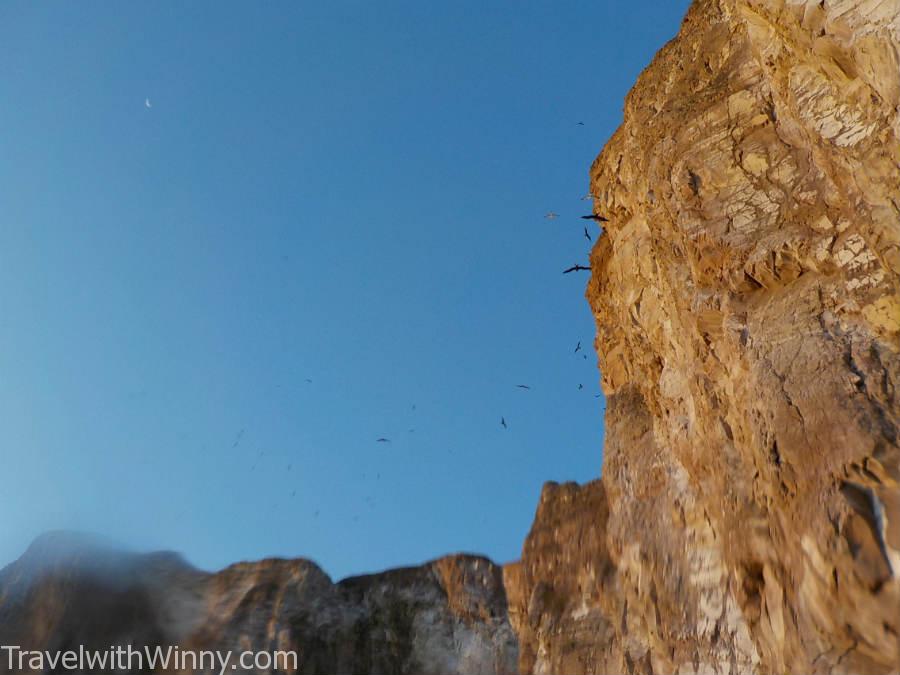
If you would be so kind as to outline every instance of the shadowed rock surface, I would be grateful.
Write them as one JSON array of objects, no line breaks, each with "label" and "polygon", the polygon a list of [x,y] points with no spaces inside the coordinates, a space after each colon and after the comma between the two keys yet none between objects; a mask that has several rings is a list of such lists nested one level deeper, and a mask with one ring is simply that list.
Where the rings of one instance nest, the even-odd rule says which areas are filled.
[{"label": "shadowed rock surface", "polygon": [[299,672],[482,673],[522,673],[883,673],[900,671],[900,404],[900,0],[696,0],[676,38],[662,49],[627,98],[624,122],[590,169],[597,210],[611,218],[593,247],[587,296],[598,325],[596,343],[608,405],[602,482],[546,485],[520,561],[501,568],[482,558],[456,555],[417,567],[333,582],[312,562],[273,560],[236,565],[214,575],[195,571],[172,555],[128,556],[44,540],[0,574],[0,642],[51,648],[116,641],[224,649],[296,649],[301,655]]},{"label": "shadowed rock surface", "polygon": [[[196,571],[172,554],[128,555],[70,534],[56,534],[40,538],[20,560],[0,572],[0,645],[20,645],[30,650],[108,649],[109,645],[176,646],[184,650],[297,651],[299,673],[516,673],[517,643],[508,621],[501,569],[486,559],[473,556],[449,556],[424,565],[343,580],[335,585],[317,565],[305,560],[270,560],[235,565],[215,574]],[[8,667],[4,657],[0,672],[22,672]]]}]

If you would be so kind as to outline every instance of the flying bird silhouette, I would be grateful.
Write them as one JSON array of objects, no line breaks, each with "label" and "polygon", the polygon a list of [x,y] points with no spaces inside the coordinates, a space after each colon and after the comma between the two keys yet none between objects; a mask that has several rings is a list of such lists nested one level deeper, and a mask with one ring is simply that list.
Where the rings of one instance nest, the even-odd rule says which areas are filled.
[{"label": "flying bird silhouette", "polygon": [[609,222],[609,219],[601,215],[593,214],[589,215],[581,216],[582,219],[591,220],[598,222]]},{"label": "flying bird silhouette", "polygon": [[145,107],[149,109],[153,107],[149,98],[145,98]]},{"label": "flying bird silhouette", "polygon": [[585,238],[589,241],[592,241],[592,239],[588,231],[587,227],[585,227],[584,230],[584,234]]},{"label": "flying bird silhouette", "polygon": [[593,199],[593,196],[590,192],[579,199],[582,201],[584,201]]},{"label": "flying bird silhouette", "polygon": [[577,122],[576,126],[585,126],[584,122],[580,121],[578,122]]},{"label": "flying bird silhouette", "polygon": [[501,417],[501,424],[504,429],[508,429],[508,427],[504,417]]},{"label": "flying bird silhouette", "polygon": [[378,443],[389,443],[391,442],[390,439],[389,439],[382,437],[383,438],[379,438],[375,441]]},{"label": "flying bird silhouette", "polygon": [[591,268],[577,264],[563,271],[563,274],[568,274],[577,271],[591,271]]},{"label": "flying bird silhouette", "polygon": [[531,388],[529,385],[519,384],[515,386],[521,389],[530,390]]},{"label": "flying bird silhouette", "polygon": [[582,390],[584,388],[583,385],[584,384],[579,384],[578,387],[579,390]]},{"label": "flying bird silhouette", "polygon": [[558,218],[558,214],[554,212],[551,211],[544,215],[545,219],[549,219],[552,220]]},{"label": "flying bird silhouette", "polygon": [[582,342],[578,341],[577,345],[573,353],[578,353],[581,349],[581,343]]}]

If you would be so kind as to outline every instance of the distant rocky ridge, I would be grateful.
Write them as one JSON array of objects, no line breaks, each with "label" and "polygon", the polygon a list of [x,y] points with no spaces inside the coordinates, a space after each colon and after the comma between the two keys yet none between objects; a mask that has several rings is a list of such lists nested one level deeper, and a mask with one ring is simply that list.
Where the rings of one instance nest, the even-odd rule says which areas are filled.
[{"label": "distant rocky ridge", "polygon": [[[305,560],[272,560],[238,564],[214,574],[197,571],[173,554],[128,555],[71,534],[57,533],[38,539],[25,555],[0,573],[0,645],[20,645],[30,650],[108,649],[109,645],[132,645],[134,649],[173,645],[183,650],[290,651],[298,653],[298,673],[514,673],[517,669],[517,642],[508,620],[501,569],[486,559],[473,556],[449,556],[421,566],[346,579],[335,584],[316,564]],[[14,672],[3,658],[0,673]]]},{"label": "distant rocky ridge", "polygon": [[884,673],[900,671],[900,50],[900,0],[695,0],[677,37],[660,51],[626,100],[624,122],[590,169],[595,208],[611,220],[593,248],[587,296],[598,326],[596,343],[608,405],[602,481],[545,486],[521,560],[502,568],[481,557],[453,556],[423,565],[334,583],[311,562],[274,560],[236,565],[214,575],[195,571],[173,555],[131,556],[46,538],[0,575],[0,640],[51,649],[79,643],[179,644],[185,648],[296,649],[302,656],[301,673]]}]

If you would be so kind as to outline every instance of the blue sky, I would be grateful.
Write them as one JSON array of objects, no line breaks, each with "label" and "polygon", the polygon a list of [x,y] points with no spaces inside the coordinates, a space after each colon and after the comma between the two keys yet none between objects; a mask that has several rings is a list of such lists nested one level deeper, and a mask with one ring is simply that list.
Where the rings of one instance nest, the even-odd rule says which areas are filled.
[{"label": "blue sky", "polygon": [[688,2],[367,2],[3,3],[0,10],[0,427],[5,489],[0,497],[0,564],[12,560],[44,529],[72,528],[100,533],[140,549],[174,548],[205,569],[273,555],[311,557],[335,577],[421,561],[449,552],[474,550],[504,562],[518,557],[544,480],[588,480],[600,475],[603,407],[583,274],[562,276],[561,269],[586,260],[590,244],[582,233],[588,166],[620,121],[623,98],[641,70],[677,29]]}]

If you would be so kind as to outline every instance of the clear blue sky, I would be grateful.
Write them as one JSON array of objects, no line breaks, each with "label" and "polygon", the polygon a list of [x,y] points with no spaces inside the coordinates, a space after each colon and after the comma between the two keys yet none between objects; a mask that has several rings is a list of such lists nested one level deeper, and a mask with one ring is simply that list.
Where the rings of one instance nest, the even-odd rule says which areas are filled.
[{"label": "clear blue sky", "polygon": [[[335,577],[420,561],[457,550],[481,552],[501,562],[517,558],[544,480],[588,480],[600,474],[603,433],[592,319],[583,296],[585,274],[562,276],[561,269],[586,260],[589,246],[582,232],[588,166],[620,121],[623,96],[652,56],[677,30],[688,2],[595,0],[591,2],[366,2],[2,3],[0,10],[0,441],[4,483],[0,504],[0,565],[13,559],[44,529],[71,528],[98,532],[140,549],[175,548],[204,569],[272,555],[312,557]],[[580,340],[588,356],[572,354]]]}]

